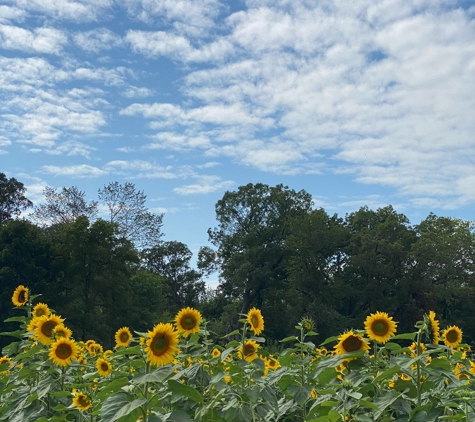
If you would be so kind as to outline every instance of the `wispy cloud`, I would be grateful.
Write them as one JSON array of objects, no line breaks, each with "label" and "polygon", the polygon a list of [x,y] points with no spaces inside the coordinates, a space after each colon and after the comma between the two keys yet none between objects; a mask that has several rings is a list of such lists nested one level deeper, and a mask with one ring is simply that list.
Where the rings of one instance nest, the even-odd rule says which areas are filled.
[{"label": "wispy cloud", "polygon": [[33,52],[36,53],[59,54],[68,41],[67,35],[63,31],[47,27],[37,28],[32,31],[20,27],[9,25],[4,25],[0,24],[0,47],[9,50],[20,50],[29,53]]},{"label": "wispy cloud", "polygon": [[180,195],[208,194],[213,192],[220,191],[225,189],[229,189],[234,186],[235,186],[235,182],[231,181],[222,181],[219,176],[207,175],[201,175],[196,177],[198,183],[184,185],[173,189],[173,193],[174,192]]},{"label": "wispy cloud", "polygon": [[103,176],[108,174],[108,172],[96,167],[88,165],[82,164],[81,165],[61,166],[48,165],[41,168],[46,173],[56,176],[67,176],[73,178],[91,178]]}]

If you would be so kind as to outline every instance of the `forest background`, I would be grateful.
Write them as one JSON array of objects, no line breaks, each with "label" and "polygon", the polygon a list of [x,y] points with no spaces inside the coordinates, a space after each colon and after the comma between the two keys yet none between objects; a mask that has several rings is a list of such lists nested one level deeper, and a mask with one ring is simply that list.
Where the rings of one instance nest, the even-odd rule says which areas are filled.
[{"label": "forest background", "polygon": [[[278,347],[278,341],[292,333],[296,324],[303,317],[312,319],[321,340],[361,325],[368,314],[377,311],[388,312],[398,323],[398,331],[410,332],[424,313],[434,309],[442,325],[455,324],[463,330],[465,344],[475,342],[475,222],[429,214],[419,225],[412,225],[406,216],[388,206],[374,210],[364,207],[343,217],[328,214],[323,208],[314,208],[311,195],[304,190],[296,191],[282,185],[249,184],[228,192],[215,204],[217,226],[208,230],[210,245],[199,248],[196,266],[192,264],[192,254],[187,245],[178,241],[162,241],[163,215],[151,213],[145,206],[146,195],[131,183],[121,184],[114,182],[98,190],[98,201],[87,202],[84,194],[75,187],[45,190],[45,203],[35,205],[28,200],[23,183],[0,172],[0,332],[14,330],[12,323],[1,323],[11,315],[11,292],[22,283],[65,319],[78,340],[94,339],[112,348],[116,330],[125,325],[138,332],[149,331],[156,323],[169,321],[182,307],[193,306],[201,312],[212,332],[223,335],[237,327],[239,313],[245,313],[253,306],[260,308],[265,319],[265,332],[268,345]],[[216,289],[207,287],[205,279],[212,273],[219,273],[220,281]],[[11,342],[7,337],[0,337],[0,348]]]}]

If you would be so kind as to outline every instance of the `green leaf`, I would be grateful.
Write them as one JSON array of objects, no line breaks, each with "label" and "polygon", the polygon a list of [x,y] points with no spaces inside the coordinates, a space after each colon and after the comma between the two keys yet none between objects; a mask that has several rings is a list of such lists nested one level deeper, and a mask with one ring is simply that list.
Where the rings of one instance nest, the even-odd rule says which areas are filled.
[{"label": "green leaf", "polygon": [[127,394],[123,393],[119,393],[106,399],[102,406],[101,413],[101,418],[103,422],[115,422],[120,418],[124,416],[129,415],[132,411],[141,406],[147,401],[143,398],[139,398],[129,402]]},{"label": "green leaf", "polygon": [[410,340],[415,341],[415,337],[417,333],[406,333],[402,334],[396,335],[390,338],[390,340]]},{"label": "green leaf", "polygon": [[169,390],[173,392],[184,396],[192,400],[197,403],[203,403],[203,398],[199,392],[193,387],[186,385],[174,380],[168,380],[168,386]]},{"label": "green leaf", "polygon": [[332,409],[332,410],[329,411],[327,417],[328,415],[328,420],[331,422],[337,422],[342,420],[342,418],[340,414],[336,411]]},{"label": "green leaf", "polygon": [[282,342],[297,341],[298,339],[298,337],[296,336],[289,336],[291,337],[287,337],[282,340],[279,341],[281,342],[284,343]]},{"label": "green leaf", "polygon": [[312,388],[311,386],[307,386],[289,385],[287,389],[289,393],[298,404],[302,406],[309,400]]},{"label": "green leaf", "polygon": [[174,410],[167,419],[167,422],[193,422],[193,421],[188,414],[183,411],[179,410]]},{"label": "green leaf", "polygon": [[398,366],[394,366],[384,371],[376,377],[375,378],[373,382],[379,382],[379,381],[387,379],[391,377],[395,374],[399,372],[401,372],[401,368]]},{"label": "green leaf", "polygon": [[174,368],[170,366],[166,366],[164,367],[160,367],[154,371],[150,373],[146,374],[142,374],[134,377],[131,381],[133,384],[137,384],[139,385],[147,383],[153,383],[155,382],[160,383],[164,381],[169,376],[174,373]]},{"label": "green leaf", "polygon": [[6,322],[24,322],[26,318],[25,316],[19,316],[15,317],[11,317],[3,321]]},{"label": "green leaf", "polygon": [[320,344],[320,346],[326,345],[327,344],[338,340],[339,336],[334,336],[327,338],[325,341]]}]

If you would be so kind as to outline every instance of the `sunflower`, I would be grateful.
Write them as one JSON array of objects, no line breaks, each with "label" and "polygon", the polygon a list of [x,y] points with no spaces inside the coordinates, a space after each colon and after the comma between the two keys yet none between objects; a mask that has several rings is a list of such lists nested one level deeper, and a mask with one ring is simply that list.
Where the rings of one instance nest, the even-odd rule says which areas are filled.
[{"label": "sunflower", "polygon": [[37,318],[45,315],[48,316],[52,313],[51,312],[47,304],[41,303],[39,303],[35,305],[32,311],[32,316],[35,318]]},{"label": "sunflower", "polygon": [[183,309],[175,316],[175,325],[179,333],[181,333],[185,338],[194,333],[199,332],[199,324],[202,318],[200,312],[193,308],[189,307]]},{"label": "sunflower", "polygon": [[96,368],[98,372],[102,377],[106,377],[112,373],[112,366],[109,361],[103,358],[98,358],[96,364]]},{"label": "sunflower", "polygon": [[29,296],[29,289],[23,285],[19,285],[15,290],[12,297],[12,302],[14,306],[23,306],[28,302]]},{"label": "sunflower", "polygon": [[37,326],[37,318],[32,318],[28,324],[26,330],[29,332],[34,332]]},{"label": "sunflower", "polygon": [[250,325],[250,329],[254,332],[255,335],[258,335],[263,331],[264,327],[264,320],[260,310],[253,307],[248,313],[247,317],[247,321]]},{"label": "sunflower", "polygon": [[129,328],[127,327],[123,327],[118,330],[115,334],[116,347],[128,347],[131,341],[132,337],[132,335]]},{"label": "sunflower", "polygon": [[57,324],[53,329],[54,338],[61,338],[59,337],[70,338],[72,335],[72,331],[68,328],[62,324]]},{"label": "sunflower", "polygon": [[56,365],[61,366],[66,366],[70,365],[72,360],[78,360],[79,348],[74,341],[68,338],[61,337],[51,345],[49,353],[49,357]]},{"label": "sunflower", "polygon": [[446,346],[451,348],[455,348],[461,343],[462,339],[462,331],[459,327],[455,326],[451,326],[444,331],[443,336],[443,340]]},{"label": "sunflower", "polygon": [[92,402],[91,401],[86,394],[85,394],[81,392],[76,392],[74,397],[72,401],[73,405],[80,409],[80,410],[84,411],[88,409],[92,406]]},{"label": "sunflower", "polygon": [[215,358],[219,357],[221,355],[221,351],[219,349],[215,348],[214,348],[211,354],[212,354],[212,357]]},{"label": "sunflower", "polygon": [[440,340],[440,332],[439,323],[440,322],[435,319],[435,312],[433,311],[429,311],[429,315],[424,315],[424,319],[429,330],[429,341],[433,344],[439,344]]},{"label": "sunflower", "polygon": [[54,314],[51,314],[48,316],[45,315],[38,318],[35,318],[36,322],[36,327],[34,333],[36,339],[40,342],[45,345],[50,345],[53,341],[53,329],[64,321],[64,319]]},{"label": "sunflower", "polygon": [[338,344],[334,346],[336,354],[340,355],[357,351],[361,350],[365,351],[369,350],[369,346],[360,334],[355,333],[352,331],[342,334],[338,339]]},{"label": "sunflower", "polygon": [[173,361],[174,357],[177,352],[178,338],[179,334],[170,323],[159,323],[154,327],[153,331],[148,331],[148,337],[146,344],[145,352],[147,353],[147,360],[153,365],[159,366],[167,364]]},{"label": "sunflower", "polygon": [[274,357],[264,358],[265,366],[271,369],[275,370],[281,367],[281,365],[278,360],[277,361]]},{"label": "sunflower", "polygon": [[90,356],[95,357],[97,353],[98,354],[103,352],[103,348],[102,345],[99,344],[92,340],[88,340],[86,343],[86,348],[90,355]]},{"label": "sunflower", "polygon": [[238,350],[238,355],[240,359],[244,359],[248,362],[251,362],[258,357],[257,352],[259,348],[259,346],[255,341],[251,340],[247,340],[244,344],[244,355],[242,351],[243,349],[242,345]]},{"label": "sunflower", "polygon": [[394,319],[384,312],[377,312],[374,314],[370,314],[366,319],[364,324],[365,326],[366,332],[369,338],[379,343],[384,344],[388,341],[390,337],[394,336],[396,331],[397,323],[392,320]]}]

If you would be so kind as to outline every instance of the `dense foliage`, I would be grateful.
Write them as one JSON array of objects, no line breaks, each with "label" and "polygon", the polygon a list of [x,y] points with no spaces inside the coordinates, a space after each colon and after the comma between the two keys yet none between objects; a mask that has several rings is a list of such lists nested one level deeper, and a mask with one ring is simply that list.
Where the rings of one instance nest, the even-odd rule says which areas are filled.
[{"label": "dense foliage", "polygon": [[[131,184],[112,183],[99,190],[98,201],[86,201],[83,193],[74,187],[46,191],[46,203],[36,205],[30,219],[14,219],[17,211],[31,204],[24,196],[25,190],[22,184],[2,177],[3,182],[11,188],[2,206],[15,211],[0,223],[0,322],[8,317],[11,290],[22,284],[42,293],[42,299],[65,318],[79,340],[95,339],[110,347],[117,329],[126,324],[136,331],[143,331],[159,320],[169,320],[181,307],[192,306],[201,311],[210,329],[222,336],[239,327],[238,317],[256,305],[266,317],[266,333],[269,344],[279,349],[277,341],[290,335],[303,316],[314,320],[319,341],[351,327],[359,327],[369,313],[384,309],[399,322],[401,331],[409,331],[429,309],[435,310],[443,324],[450,322],[462,328],[466,342],[475,341],[475,316],[471,307],[475,300],[475,234],[472,222],[430,214],[421,224],[411,225],[408,219],[390,206],[374,210],[364,207],[343,217],[329,214],[322,208],[313,208],[311,197],[305,190],[297,192],[281,185],[250,184],[226,193],[216,205],[217,227],[208,229],[210,244],[199,251],[196,268],[192,263],[193,255],[186,245],[178,241],[162,241],[162,216],[149,212],[144,205],[146,196]],[[206,275],[219,272],[220,283],[217,289],[206,289]],[[10,331],[11,322],[0,325],[0,331]],[[98,218],[98,208],[109,210],[102,218]],[[8,343],[0,336],[0,347]]]}]

